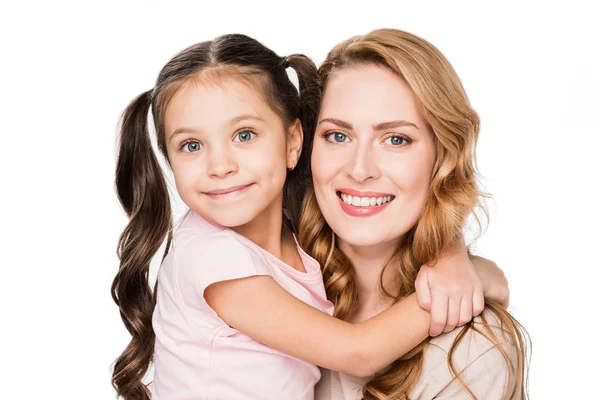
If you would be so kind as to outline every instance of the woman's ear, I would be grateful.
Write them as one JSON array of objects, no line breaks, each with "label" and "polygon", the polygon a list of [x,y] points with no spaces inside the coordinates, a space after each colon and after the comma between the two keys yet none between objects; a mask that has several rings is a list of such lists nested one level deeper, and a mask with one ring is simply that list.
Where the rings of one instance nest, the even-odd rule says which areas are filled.
[{"label": "woman's ear", "polygon": [[289,170],[293,170],[297,164],[301,154],[303,141],[303,132],[301,123],[299,119],[296,119],[294,123],[290,127],[288,132],[287,145],[287,167]]}]

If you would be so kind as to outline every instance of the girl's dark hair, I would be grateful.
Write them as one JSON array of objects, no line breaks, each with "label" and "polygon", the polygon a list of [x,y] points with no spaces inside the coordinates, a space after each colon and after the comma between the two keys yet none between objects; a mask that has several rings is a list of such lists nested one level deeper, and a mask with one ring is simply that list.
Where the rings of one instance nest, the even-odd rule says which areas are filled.
[{"label": "girl's dark hair", "polygon": [[[164,114],[169,102],[182,85],[210,70],[219,75],[234,75],[258,85],[269,105],[278,113],[287,128],[300,118],[304,134],[311,135],[315,126],[320,87],[315,64],[306,56],[297,54],[282,58],[256,40],[241,34],[232,34],[219,37],[212,41],[199,43],[182,51],[166,64],[159,74],[154,88],[136,97],[125,110],[122,117],[116,173],[116,190],[122,206],[129,218],[129,223],[120,237],[117,251],[120,261],[119,271],[112,284],[112,296],[119,308],[124,325],[133,337],[127,347],[115,362],[112,382],[119,396],[125,399],[150,399],[150,392],[143,380],[153,359],[155,335],[152,326],[152,316],[156,300],[156,290],[152,291],[148,283],[149,266],[152,258],[166,238],[165,256],[169,250],[172,233],[172,215],[167,185],[152,147],[148,129],[148,113],[151,108],[159,148],[168,163],[164,126]],[[284,207],[287,211],[289,227],[297,232],[301,203],[308,183],[310,141],[305,139],[301,156],[295,169],[288,172],[284,193]],[[287,76],[286,69],[292,67],[298,75],[300,94]]]}]

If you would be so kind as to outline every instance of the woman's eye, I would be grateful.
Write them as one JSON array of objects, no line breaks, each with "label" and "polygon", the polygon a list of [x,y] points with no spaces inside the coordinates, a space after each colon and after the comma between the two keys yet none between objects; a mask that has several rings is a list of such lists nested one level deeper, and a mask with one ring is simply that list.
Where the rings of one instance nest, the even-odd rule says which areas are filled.
[{"label": "woman's eye", "polygon": [[193,141],[191,141],[186,143],[182,146],[182,150],[185,152],[194,152],[199,151],[202,147],[202,146],[199,142]]},{"label": "woman's eye", "polygon": [[334,132],[326,135],[326,139],[331,142],[339,143],[343,143],[347,141],[348,141],[348,137],[344,134],[340,132]]},{"label": "woman's eye", "polygon": [[246,130],[245,131],[241,131],[236,134],[235,137],[234,141],[237,142],[246,142],[251,140],[256,134],[250,131]]},{"label": "woman's eye", "polygon": [[401,136],[391,136],[387,138],[384,143],[389,144],[393,146],[400,146],[405,144],[408,143],[407,139]]}]

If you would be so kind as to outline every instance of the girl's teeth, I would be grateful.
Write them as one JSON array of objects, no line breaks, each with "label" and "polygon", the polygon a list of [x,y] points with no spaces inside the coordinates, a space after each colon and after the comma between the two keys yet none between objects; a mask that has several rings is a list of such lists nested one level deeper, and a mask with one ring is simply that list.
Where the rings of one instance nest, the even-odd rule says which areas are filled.
[{"label": "girl's teeth", "polygon": [[359,197],[345,194],[341,193],[340,197],[341,197],[343,201],[347,204],[359,207],[363,207],[381,205],[386,203],[392,200],[392,196],[374,197]]}]

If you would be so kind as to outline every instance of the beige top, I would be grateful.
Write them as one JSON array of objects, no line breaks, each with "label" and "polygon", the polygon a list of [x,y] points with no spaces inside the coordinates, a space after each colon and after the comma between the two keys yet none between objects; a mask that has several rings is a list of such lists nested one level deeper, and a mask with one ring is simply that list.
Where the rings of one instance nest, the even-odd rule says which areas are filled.
[{"label": "beige top", "polygon": [[[457,371],[463,371],[461,377],[478,399],[493,400],[505,400],[510,394],[514,385],[514,375],[510,371],[502,354],[489,340],[471,328],[458,346],[453,355],[454,365]],[[421,376],[409,397],[412,400],[446,399],[461,400],[473,399],[458,379],[454,378],[447,361],[447,357],[455,338],[463,328],[458,328],[453,331],[432,339],[426,349]],[[322,369],[322,376],[315,390],[315,400],[362,400],[362,387],[370,378],[362,379],[338,372]],[[485,316],[492,329],[514,366],[516,364],[516,349],[502,333],[493,314],[486,312]],[[522,395],[518,393],[513,399],[520,400]],[[475,325],[484,332],[482,325]],[[478,316],[475,322],[482,322]]]}]

